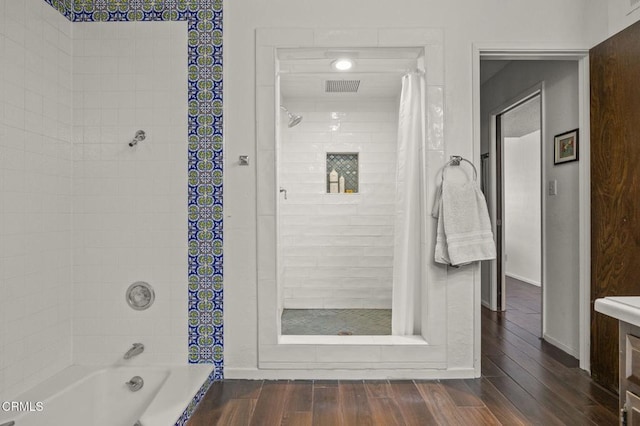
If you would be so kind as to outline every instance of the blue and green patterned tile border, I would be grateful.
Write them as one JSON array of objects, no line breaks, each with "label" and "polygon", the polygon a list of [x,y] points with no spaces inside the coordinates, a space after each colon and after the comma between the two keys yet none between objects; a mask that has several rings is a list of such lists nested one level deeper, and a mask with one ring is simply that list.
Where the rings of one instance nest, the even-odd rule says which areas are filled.
[{"label": "blue and green patterned tile border", "polygon": [[223,379],[223,182],[222,69],[222,0],[44,0],[73,22],[152,21],[188,21],[188,266],[188,363],[213,363],[215,367],[215,379]]},{"label": "blue and green patterned tile border", "polygon": [[71,21],[74,21],[73,10],[73,4],[72,4],[74,0],[43,0],[57,10],[67,18]]},{"label": "blue and green patterned tile border", "polygon": [[208,377],[199,390],[185,409],[182,414],[176,422],[174,426],[185,426],[187,422],[194,412],[197,406],[216,379],[216,373],[214,370]]}]

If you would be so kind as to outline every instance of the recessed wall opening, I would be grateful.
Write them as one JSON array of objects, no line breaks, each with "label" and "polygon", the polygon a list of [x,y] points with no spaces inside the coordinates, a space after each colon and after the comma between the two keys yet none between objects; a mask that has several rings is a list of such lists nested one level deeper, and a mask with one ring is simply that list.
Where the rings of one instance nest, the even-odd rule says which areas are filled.
[{"label": "recessed wall opening", "polygon": [[[267,29],[257,31],[256,53],[258,216],[258,294],[259,368],[269,374],[270,370],[286,370],[291,378],[327,377],[333,371],[352,371],[358,377],[437,377],[446,369],[447,347],[447,270],[428,261],[436,238],[429,217],[439,169],[444,162],[443,123],[443,57],[441,29],[376,29],[376,41],[369,47],[350,47],[351,36],[339,34],[328,47],[315,43],[323,37],[301,38],[303,30]],[[331,323],[323,319],[357,315],[361,325],[384,324],[379,330],[359,328],[352,319],[329,329],[291,331],[285,314],[295,310],[307,310],[316,316],[297,320],[317,326]],[[326,91],[326,81],[359,81],[357,90]],[[351,69],[340,72],[334,62],[347,56],[351,59]],[[405,226],[409,210],[422,222],[416,227]],[[418,253],[420,258],[394,266],[407,253]],[[396,243],[397,235],[411,236],[409,245]],[[327,156],[337,155],[343,164],[327,164]],[[347,171],[356,169],[357,184],[348,180]],[[398,161],[399,153],[411,152],[406,162]],[[416,200],[412,206],[398,205],[398,200]],[[409,283],[402,292],[395,291],[396,283]],[[300,117],[292,127],[290,114]],[[411,247],[398,255],[397,247]],[[398,123],[411,123],[411,131]],[[412,163],[410,179],[406,165]]]},{"label": "recessed wall opening", "polygon": [[359,170],[358,153],[327,153],[326,158],[326,171],[327,193],[352,194],[358,193],[359,183]]},{"label": "recessed wall opening", "polygon": [[[279,103],[304,118],[295,128],[289,127],[287,115],[282,114],[277,122],[277,183],[287,194],[277,199],[278,231],[277,242],[281,335],[361,336],[366,335],[420,335],[420,320],[411,326],[410,332],[392,330],[394,287],[394,253],[401,242],[396,238],[398,161],[405,161],[398,158],[398,127],[403,77],[424,66],[423,49],[413,48],[355,49],[279,49],[277,53],[279,74]],[[337,55],[353,57],[353,65],[349,72],[337,70],[333,64]],[[414,279],[412,292],[419,298],[420,286]],[[420,317],[420,306],[416,306],[414,316]]]}]

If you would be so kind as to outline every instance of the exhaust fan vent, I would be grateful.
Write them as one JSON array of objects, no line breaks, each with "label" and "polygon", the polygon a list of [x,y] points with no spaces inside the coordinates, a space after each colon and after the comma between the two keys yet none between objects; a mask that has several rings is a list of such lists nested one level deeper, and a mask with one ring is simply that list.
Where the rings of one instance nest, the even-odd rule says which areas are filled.
[{"label": "exhaust fan vent", "polygon": [[325,93],[357,93],[360,84],[360,80],[326,80]]}]

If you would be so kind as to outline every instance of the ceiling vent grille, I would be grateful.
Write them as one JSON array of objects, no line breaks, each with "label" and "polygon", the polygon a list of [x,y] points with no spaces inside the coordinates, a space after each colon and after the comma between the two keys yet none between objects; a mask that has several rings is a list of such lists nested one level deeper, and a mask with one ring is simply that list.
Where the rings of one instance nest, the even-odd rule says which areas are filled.
[{"label": "ceiling vent grille", "polygon": [[360,84],[360,80],[326,80],[325,91],[327,93],[357,93]]}]

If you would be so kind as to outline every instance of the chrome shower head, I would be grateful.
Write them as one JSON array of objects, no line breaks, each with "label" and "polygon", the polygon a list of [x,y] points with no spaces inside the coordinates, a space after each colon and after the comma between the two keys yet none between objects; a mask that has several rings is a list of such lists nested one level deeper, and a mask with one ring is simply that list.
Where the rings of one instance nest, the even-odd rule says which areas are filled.
[{"label": "chrome shower head", "polygon": [[283,106],[279,107],[284,110],[287,114],[289,119],[288,125],[289,129],[297,125],[302,121],[303,117],[300,115],[291,113]]}]

